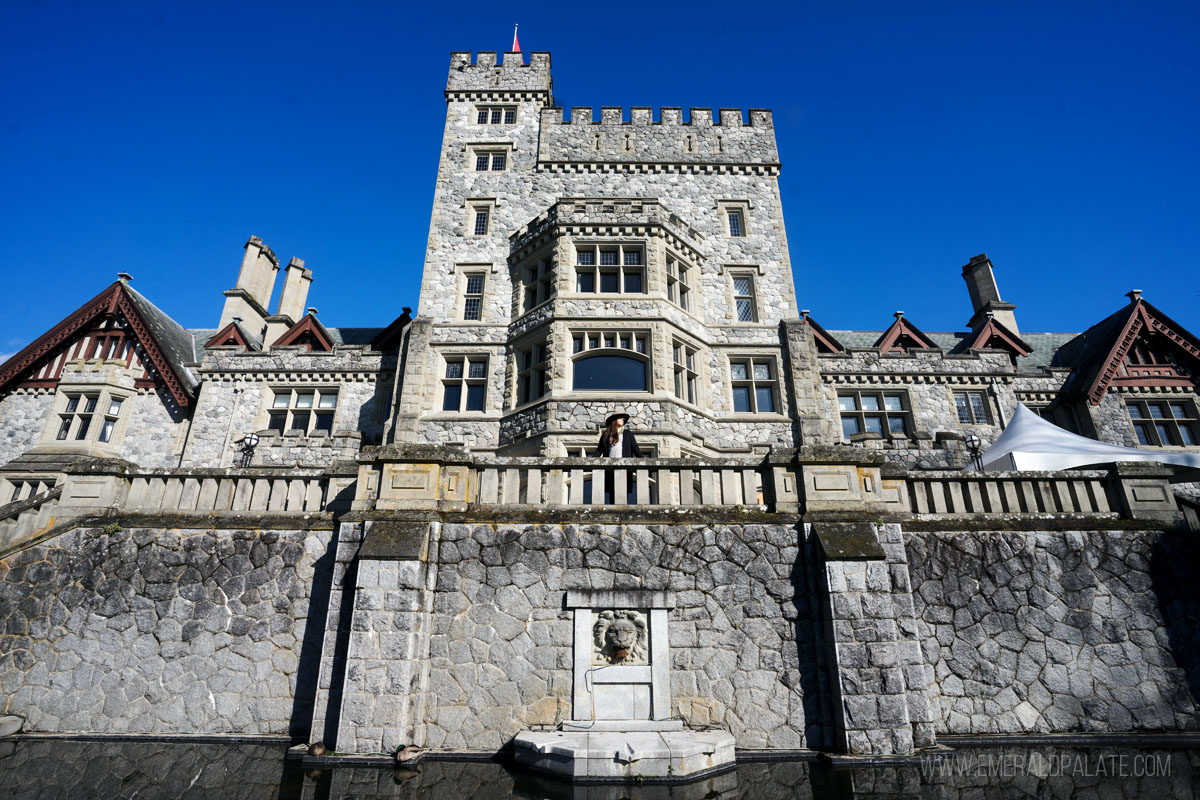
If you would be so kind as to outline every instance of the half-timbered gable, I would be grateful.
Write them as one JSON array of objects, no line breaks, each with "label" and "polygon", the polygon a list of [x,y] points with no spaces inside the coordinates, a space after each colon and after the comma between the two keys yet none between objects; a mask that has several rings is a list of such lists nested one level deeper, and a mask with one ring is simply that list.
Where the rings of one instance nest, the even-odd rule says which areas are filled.
[{"label": "half-timbered gable", "polygon": [[0,366],[0,417],[16,422],[7,426],[8,435],[0,439],[0,462],[6,462],[26,451],[120,457],[150,466],[171,463],[175,441],[182,433],[199,385],[188,365],[196,361],[193,335],[130,287],[128,276],[123,276]]}]

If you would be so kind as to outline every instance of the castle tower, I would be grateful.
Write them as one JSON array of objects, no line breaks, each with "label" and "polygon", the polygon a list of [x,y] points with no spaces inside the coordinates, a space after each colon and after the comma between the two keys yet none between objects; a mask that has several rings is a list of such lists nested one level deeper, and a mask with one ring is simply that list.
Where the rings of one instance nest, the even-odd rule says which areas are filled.
[{"label": "castle tower", "polygon": [[722,109],[714,121],[711,109],[693,109],[686,124],[680,108],[663,108],[658,122],[649,108],[604,108],[597,120],[589,107],[572,109],[569,121],[553,104],[549,54],[506,54],[501,65],[492,53],[453,53],[446,93],[447,113],[417,319],[412,327],[396,427],[397,441],[460,442],[473,449],[508,454],[576,455],[594,446],[596,433],[609,413],[626,410],[648,455],[669,456],[733,453],[797,442],[779,323],[798,317],[777,180],[780,168],[770,111]]}]

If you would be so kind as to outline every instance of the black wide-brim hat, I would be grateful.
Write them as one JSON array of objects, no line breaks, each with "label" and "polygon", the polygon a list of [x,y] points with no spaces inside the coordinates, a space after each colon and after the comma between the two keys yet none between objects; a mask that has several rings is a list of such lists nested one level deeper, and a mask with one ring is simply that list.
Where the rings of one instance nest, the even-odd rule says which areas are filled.
[{"label": "black wide-brim hat", "polygon": [[604,427],[609,427],[616,419],[620,418],[627,424],[630,418],[629,414],[621,412],[611,414],[611,415],[605,420]]}]

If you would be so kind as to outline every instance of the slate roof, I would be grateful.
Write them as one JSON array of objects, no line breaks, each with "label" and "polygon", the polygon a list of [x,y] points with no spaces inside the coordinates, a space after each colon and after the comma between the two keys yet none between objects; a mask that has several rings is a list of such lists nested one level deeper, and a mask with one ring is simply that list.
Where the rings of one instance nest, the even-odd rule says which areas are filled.
[{"label": "slate roof", "polygon": [[[1030,356],[1017,358],[1018,371],[1023,374],[1038,374],[1044,366],[1061,366],[1055,362],[1055,355],[1062,346],[1081,335],[1072,333],[1022,333],[1021,337],[1032,349]],[[828,332],[844,346],[848,348],[871,348],[881,335],[883,331],[828,330]],[[946,352],[952,351],[964,341],[972,336],[972,332],[925,332],[926,336]]]},{"label": "slate roof", "polygon": [[[380,327],[369,328],[349,327],[347,328],[325,328],[334,344],[355,345],[369,345],[374,338],[384,329]],[[191,329],[186,331],[192,340],[193,356],[190,363],[199,363],[203,357],[205,343],[218,333],[218,329],[211,328]],[[247,336],[257,342],[261,350],[261,341],[258,337],[251,334],[243,326],[239,326]]]},{"label": "slate roof", "polygon": [[193,392],[199,383],[198,378],[184,365],[195,362],[195,343],[192,335],[164,312],[122,280],[131,301],[176,373],[185,384],[189,392]]}]

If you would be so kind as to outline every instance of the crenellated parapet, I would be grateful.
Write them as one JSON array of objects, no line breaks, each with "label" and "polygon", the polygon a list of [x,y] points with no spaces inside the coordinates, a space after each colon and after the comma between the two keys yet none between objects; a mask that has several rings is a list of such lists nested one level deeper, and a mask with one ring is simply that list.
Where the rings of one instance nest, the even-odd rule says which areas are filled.
[{"label": "crenellated parapet", "polygon": [[706,237],[668,209],[656,198],[609,198],[563,198],[510,236],[512,258],[522,258],[529,247],[536,247],[547,235],[594,235],[604,232],[612,232],[621,235],[661,235],[667,237],[671,245],[681,250],[698,262],[704,258],[699,243]]},{"label": "crenellated parapet", "polygon": [[537,99],[547,103],[552,102],[551,58],[549,52],[532,52],[528,64],[524,63],[522,54],[518,52],[505,53],[502,62],[498,62],[496,52],[478,52],[473,63],[471,52],[452,52],[445,97],[449,100],[507,99]]},{"label": "crenellated parapet", "polygon": [[715,121],[710,108],[691,108],[688,122],[684,123],[681,108],[663,107],[658,122],[653,121],[652,108],[632,107],[627,120],[621,107],[603,107],[598,120],[590,107],[573,107],[570,120],[565,120],[562,107],[542,109],[539,166],[551,169],[571,168],[575,165],[619,164],[624,165],[646,165],[657,171],[667,167],[713,166],[721,172],[732,168],[771,172],[778,170],[779,160],[771,110],[750,108],[747,121],[741,109],[721,109]]}]

